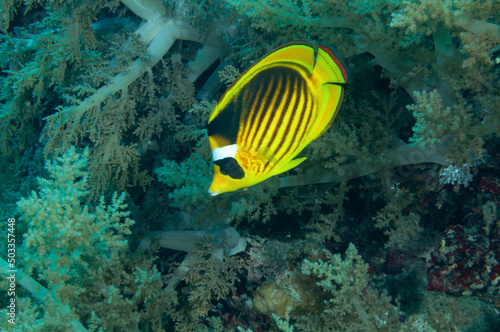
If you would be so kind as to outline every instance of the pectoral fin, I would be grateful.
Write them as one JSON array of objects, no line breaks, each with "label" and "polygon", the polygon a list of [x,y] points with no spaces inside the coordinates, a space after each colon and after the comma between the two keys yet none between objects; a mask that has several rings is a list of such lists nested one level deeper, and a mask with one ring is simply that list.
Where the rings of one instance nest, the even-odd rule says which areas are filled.
[{"label": "pectoral fin", "polygon": [[275,164],[277,161],[274,154],[269,147],[265,146],[263,147],[261,147],[257,153],[257,156],[261,158],[263,162],[267,161],[273,163],[271,164]]}]

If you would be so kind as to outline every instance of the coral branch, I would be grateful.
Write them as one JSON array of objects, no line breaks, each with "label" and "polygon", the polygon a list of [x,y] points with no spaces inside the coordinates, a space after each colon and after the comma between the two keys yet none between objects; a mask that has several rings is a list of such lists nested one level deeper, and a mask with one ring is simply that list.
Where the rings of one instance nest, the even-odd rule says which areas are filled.
[{"label": "coral branch", "polygon": [[[149,21],[142,27],[141,27],[137,33],[146,35],[145,40],[149,39],[149,34],[153,35],[150,43],[147,49],[149,57],[147,61],[140,59],[136,60],[132,65],[121,74],[115,77],[110,83],[99,89],[90,97],[85,100],[75,108],[70,108],[45,118],[49,120],[61,116],[63,112],[70,112],[76,115],[98,106],[109,96],[121,90],[124,90],[138,78],[149,70],[166,54],[176,40],[181,39],[202,42],[203,40],[200,36],[197,30],[192,27],[187,21],[163,18]],[[207,64],[205,59],[204,65],[198,64],[195,68],[207,68],[211,63]],[[214,57],[207,57],[208,61],[212,61]],[[202,73],[197,72],[198,75]]]},{"label": "coral branch", "polygon": [[[51,297],[61,314],[64,316],[71,314],[71,310],[69,306],[61,302],[56,296],[52,296],[47,289],[40,284],[36,281],[21,271],[17,269],[15,273],[16,277],[16,282],[22,286],[33,295],[36,299],[42,303],[47,300],[48,297]],[[0,257],[0,272],[7,276],[12,275],[8,270],[12,270],[7,262]],[[71,321],[71,326],[73,330],[77,332],[86,332],[87,330],[79,321],[73,318]]]},{"label": "coral branch", "polygon": [[195,259],[192,253],[197,249],[203,240],[209,240],[218,248],[212,253],[211,258],[221,261],[226,257],[234,255],[245,250],[246,242],[233,227],[221,228],[217,227],[213,227],[199,231],[156,231],[148,233],[141,242],[136,252],[141,253],[148,249],[152,242],[155,240],[160,247],[175,250],[185,251],[189,253],[174,273],[167,286],[169,288],[175,288],[182,278],[186,276],[189,271],[191,265]]},{"label": "coral branch", "polygon": [[[336,172],[328,171],[312,174],[304,174],[285,177],[280,179],[281,181],[279,185],[280,188],[303,185],[326,183],[338,183],[378,172],[381,168],[369,165],[364,161],[357,161],[344,166]],[[440,149],[425,149],[418,146],[413,146],[409,144],[404,144],[392,149],[389,149],[383,152],[380,157],[380,164],[392,167],[396,167],[424,163],[434,163],[442,165],[449,165],[449,163],[442,155]]]},{"label": "coral branch", "polygon": [[223,246],[225,256],[233,255],[243,250],[245,246],[245,241],[232,226],[223,229],[216,227],[207,229],[198,231],[154,231],[147,234],[141,242],[138,248],[138,252],[143,252],[151,245],[152,241],[157,241],[159,247],[188,252],[193,252],[202,241],[208,239],[218,246]]}]

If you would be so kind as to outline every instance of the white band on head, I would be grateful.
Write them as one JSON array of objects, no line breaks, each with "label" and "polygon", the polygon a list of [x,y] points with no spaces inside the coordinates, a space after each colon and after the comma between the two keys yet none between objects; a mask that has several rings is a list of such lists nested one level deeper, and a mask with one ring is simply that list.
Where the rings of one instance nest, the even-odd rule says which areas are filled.
[{"label": "white band on head", "polygon": [[213,161],[216,161],[221,160],[227,158],[234,158],[236,155],[238,147],[236,144],[232,144],[234,145],[230,145],[219,148],[214,148],[212,152],[213,157]]}]

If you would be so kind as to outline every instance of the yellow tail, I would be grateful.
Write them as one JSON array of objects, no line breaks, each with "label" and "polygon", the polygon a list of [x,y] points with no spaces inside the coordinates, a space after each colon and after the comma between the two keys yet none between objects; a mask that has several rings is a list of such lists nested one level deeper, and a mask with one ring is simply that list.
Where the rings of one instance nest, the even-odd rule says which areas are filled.
[{"label": "yellow tail", "polygon": [[312,141],[318,137],[331,126],[343,99],[343,85],[349,82],[349,76],[346,67],[341,59],[336,55],[332,49],[322,45],[319,49],[317,55],[314,70],[312,74],[312,78],[317,88],[317,100],[319,101],[318,110],[318,114],[322,115],[315,128],[311,132]]}]

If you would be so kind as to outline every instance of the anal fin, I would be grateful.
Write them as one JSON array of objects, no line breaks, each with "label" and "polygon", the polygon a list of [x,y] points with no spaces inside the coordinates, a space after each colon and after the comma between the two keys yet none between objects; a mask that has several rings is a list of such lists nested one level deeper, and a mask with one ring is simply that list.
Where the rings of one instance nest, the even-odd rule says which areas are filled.
[{"label": "anal fin", "polygon": [[307,159],[307,157],[303,157],[303,158],[294,159],[277,170],[276,174],[279,174],[287,171],[297,166]]}]

